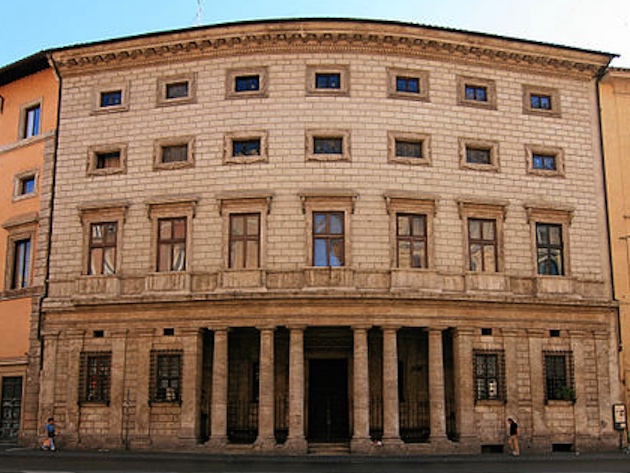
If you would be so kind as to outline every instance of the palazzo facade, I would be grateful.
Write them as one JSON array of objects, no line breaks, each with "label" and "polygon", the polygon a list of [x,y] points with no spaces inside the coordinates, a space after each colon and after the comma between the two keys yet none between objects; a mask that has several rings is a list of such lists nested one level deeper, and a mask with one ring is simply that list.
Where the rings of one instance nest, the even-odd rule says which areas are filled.
[{"label": "palazzo facade", "polygon": [[617,312],[611,289],[597,97],[598,79],[612,57],[606,54],[487,35],[390,22],[343,20],[290,20],[237,23],[146,35],[66,48],[51,53],[62,82],[48,294],[43,303],[39,422],[53,414],[68,445],[88,447],[172,448],[305,454],[329,443],[346,452],[423,453],[501,451],[508,417],[517,418],[525,445],[534,451],[612,449],[620,441],[612,426],[612,404],[623,400],[619,382]]}]

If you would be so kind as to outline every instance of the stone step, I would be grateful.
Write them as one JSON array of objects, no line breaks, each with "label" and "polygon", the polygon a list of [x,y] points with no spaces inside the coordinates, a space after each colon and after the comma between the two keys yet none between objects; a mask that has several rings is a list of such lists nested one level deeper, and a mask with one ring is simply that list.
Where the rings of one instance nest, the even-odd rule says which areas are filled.
[{"label": "stone step", "polygon": [[308,443],[308,454],[313,455],[345,455],[350,453],[350,442],[337,442],[335,443]]}]

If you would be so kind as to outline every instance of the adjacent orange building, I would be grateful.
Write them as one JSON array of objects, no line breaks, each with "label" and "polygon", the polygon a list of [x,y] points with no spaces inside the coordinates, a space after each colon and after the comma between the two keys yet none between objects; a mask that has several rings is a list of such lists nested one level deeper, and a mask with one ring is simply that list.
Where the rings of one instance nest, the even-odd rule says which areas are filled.
[{"label": "adjacent orange building", "polygon": [[630,106],[630,69],[610,68],[600,84],[600,97],[602,121],[602,131],[607,181],[608,207],[615,297],[619,302],[619,308],[621,343],[620,350],[621,378],[626,390],[626,399],[630,399],[630,236]]},{"label": "adjacent orange building", "polygon": [[[38,335],[39,303],[43,294],[45,271],[45,244],[38,230],[50,207],[42,201],[49,201],[51,180],[43,178],[45,162],[52,165],[55,145],[58,99],[58,82],[44,52],[29,57],[0,69],[0,278],[0,392],[1,400],[0,441],[16,440],[30,413],[35,416],[37,403],[28,408],[24,403],[29,389],[38,389],[37,378],[27,383],[27,369],[30,354],[35,361],[39,358],[37,339]],[[38,377],[38,363],[34,363],[32,372]],[[29,352],[29,344],[37,353]],[[37,393],[32,398],[37,402]]]}]

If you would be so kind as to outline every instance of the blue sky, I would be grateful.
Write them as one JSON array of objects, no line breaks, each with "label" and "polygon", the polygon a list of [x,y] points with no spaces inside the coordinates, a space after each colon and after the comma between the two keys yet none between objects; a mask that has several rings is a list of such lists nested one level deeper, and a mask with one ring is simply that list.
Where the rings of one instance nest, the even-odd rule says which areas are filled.
[{"label": "blue sky", "polygon": [[28,0],[0,0],[0,67],[44,49],[158,31],[197,26],[198,4],[201,3],[201,25],[253,19],[303,17],[341,17],[395,20],[482,32],[620,54],[612,65],[620,67],[630,67],[630,0],[374,0],[247,0],[233,1],[201,0]]}]

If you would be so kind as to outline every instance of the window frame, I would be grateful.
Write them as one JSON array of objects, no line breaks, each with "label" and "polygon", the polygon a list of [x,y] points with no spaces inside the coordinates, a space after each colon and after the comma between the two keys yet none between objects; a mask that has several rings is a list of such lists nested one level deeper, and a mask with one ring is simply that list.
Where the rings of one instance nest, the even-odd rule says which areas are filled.
[{"label": "window frame", "polygon": [[[157,90],[156,97],[157,106],[171,106],[188,104],[196,102],[196,73],[190,73],[188,74],[184,74],[158,78],[157,83]],[[168,86],[179,84],[181,83],[186,83],[188,87],[188,92],[186,96],[182,97],[168,98]]]},{"label": "window frame", "polygon": [[[429,72],[424,70],[410,69],[387,67],[387,94],[389,98],[421,101],[428,102],[430,98],[429,81]],[[397,81],[399,77],[402,77],[412,79],[417,79],[419,84],[419,93],[402,91],[397,90]]]},{"label": "window frame", "polygon": [[[351,161],[351,157],[350,138],[351,134],[349,130],[329,129],[311,129],[305,131],[305,161],[312,161],[326,162],[331,161]],[[342,153],[315,153],[315,140],[320,138],[325,139],[342,139]]]},{"label": "window frame", "polygon": [[[90,235],[90,239],[88,247],[88,255],[87,276],[99,276],[104,277],[116,274],[117,267],[116,266],[118,247],[118,243],[117,239],[118,235],[118,222],[114,220],[115,221],[103,222],[96,222],[90,223],[89,229]],[[105,241],[101,244],[95,243],[93,236],[94,235],[93,231],[95,226],[106,226],[109,225],[115,225],[114,234],[114,239],[113,243]],[[105,271],[106,266],[105,263],[106,258],[105,255],[105,249],[113,249],[114,253],[113,270],[111,273]],[[100,249],[103,251],[100,266],[102,268],[101,272],[92,272],[92,264],[94,260],[94,251]]]},{"label": "window frame", "polygon": [[[542,353],[543,375],[545,399],[545,403],[556,402],[569,402],[574,403],[576,399],[575,390],[575,373],[573,352],[570,350],[544,350]],[[549,382],[550,380],[547,360],[552,357],[562,357],[564,360],[564,381],[563,386],[559,388],[564,391],[562,395],[556,395],[558,387],[550,386]]]},{"label": "window frame", "polygon": [[[536,278],[571,278],[570,237],[569,229],[571,225],[573,217],[573,209],[542,206],[538,204],[530,204],[526,203],[525,206],[528,222],[530,226],[532,246],[533,247],[532,256],[533,273]],[[559,275],[538,274],[538,251],[537,228],[538,224],[560,225],[562,228],[563,255],[562,255],[564,270],[563,274]]]},{"label": "window frame", "polygon": [[[110,278],[119,276],[122,266],[122,252],[121,248],[123,239],[124,224],[126,220],[126,216],[128,209],[128,204],[124,202],[116,201],[109,203],[103,203],[92,206],[79,207],[79,215],[81,223],[83,227],[82,264],[82,268],[81,272],[82,276],[92,278]],[[93,224],[106,223],[109,222],[116,223],[116,234],[115,265],[113,274],[90,274],[91,250],[91,230]]]},{"label": "window frame", "polygon": [[[349,65],[306,65],[306,96],[350,96],[350,69]],[[317,88],[317,74],[339,74],[340,78],[340,88]]]},{"label": "window frame", "polygon": [[[465,106],[491,110],[497,110],[497,97],[496,84],[495,80],[483,78],[467,76],[461,76],[457,75],[457,104],[461,106]],[[466,88],[469,87],[485,88],[486,90],[487,101],[472,100],[466,98]]]},{"label": "window frame", "polygon": [[[555,147],[535,145],[525,145],[527,169],[528,174],[546,177],[565,177],[565,167],[564,150],[559,147]],[[541,155],[555,156],[556,169],[554,170],[539,169],[534,167],[534,155],[538,154]]]},{"label": "window frame", "polygon": [[[92,110],[92,114],[103,114],[116,113],[126,111],[129,109],[129,82],[118,82],[120,83],[115,83],[99,85],[93,88]],[[121,95],[121,103],[117,105],[105,106],[101,106],[101,100],[102,94],[103,94],[120,91]]]},{"label": "window frame", "polygon": [[[168,170],[173,170],[194,167],[195,163],[195,149],[194,151],[195,140],[195,136],[182,136],[178,137],[161,138],[154,141],[154,156],[153,171]],[[164,149],[173,146],[182,146],[187,145],[187,156],[186,160],[169,162],[163,162]]]},{"label": "window frame", "polygon": [[[111,400],[112,364],[112,351],[86,351],[80,353],[79,390],[78,398],[80,405],[85,404],[96,404],[109,405]],[[89,399],[90,387],[89,389],[90,379],[90,360],[106,365],[106,372],[104,376],[99,375],[96,381],[97,385],[97,390],[100,395],[95,399]]]},{"label": "window frame", "polygon": [[[3,223],[1,227],[7,231],[5,263],[4,288],[4,292],[11,293],[20,294],[31,289],[34,285],[35,281],[34,277],[35,267],[36,247],[37,243],[36,239],[39,218],[35,212],[31,213],[20,215]],[[27,240],[29,241],[29,254],[27,255],[28,267],[27,282],[25,286],[19,287],[14,287],[14,283],[16,276],[16,258],[18,257],[17,244]]]},{"label": "window frame", "polygon": [[[102,176],[126,173],[127,167],[127,149],[128,147],[126,143],[111,143],[113,144],[91,146],[88,148],[87,159],[87,163],[86,176]],[[117,167],[112,167],[98,168],[98,158],[100,154],[112,153],[113,152],[119,152],[120,165]]]},{"label": "window frame", "polygon": [[[434,233],[433,228],[436,211],[436,198],[432,196],[421,195],[398,191],[388,191],[383,194],[389,219],[390,235],[390,267],[400,271],[428,271],[433,270],[435,258]],[[416,215],[421,215],[425,217],[426,267],[400,267],[398,264],[398,249],[397,218],[399,214]]]},{"label": "window frame", "polygon": [[[408,213],[404,212],[398,212],[396,215],[396,225],[397,229],[396,236],[396,268],[401,269],[428,269],[428,240],[427,217],[425,214]],[[412,243],[420,241],[424,244],[423,259],[425,265],[415,266],[411,264],[408,266],[401,266],[400,261],[400,244],[406,240],[411,245]],[[410,220],[416,218],[422,218],[423,231],[423,235],[419,236],[411,234],[407,236],[399,233],[400,228],[399,223],[401,218],[407,218]],[[409,228],[414,228],[413,224],[409,221]],[[414,255],[413,251],[410,251],[410,259]]]},{"label": "window frame", "polygon": [[[463,138],[459,138],[460,168],[469,170],[499,172],[500,170],[499,145],[499,141],[490,140]],[[468,162],[468,148],[475,149],[483,149],[489,151],[490,159],[490,163],[474,163]]]},{"label": "window frame", "polygon": [[[32,169],[20,172],[14,175],[13,184],[13,192],[12,201],[16,202],[28,199],[33,198],[39,195],[39,169]],[[22,191],[25,180],[32,178],[34,182],[33,191],[27,193]]]},{"label": "window frame", "polygon": [[[268,162],[268,133],[265,131],[258,130],[254,131],[243,131],[227,133],[224,136],[223,164],[243,164],[266,163]],[[235,156],[233,153],[234,142],[239,141],[247,141],[250,140],[258,140],[260,143],[260,155],[239,155]]]},{"label": "window frame", "polygon": [[[545,116],[559,118],[562,116],[561,103],[561,99],[559,89],[551,87],[526,84],[522,84],[523,104],[523,113],[531,115]],[[551,99],[551,109],[535,108],[531,106],[531,99],[532,95],[536,95],[549,96]]]},{"label": "window frame", "polygon": [[[225,80],[225,99],[268,98],[268,85],[269,81],[268,66],[256,66],[254,67],[231,68],[226,71]],[[246,77],[249,76],[258,76],[259,80],[259,90],[254,90],[236,91],[236,81],[238,77]]]},{"label": "window frame", "polygon": [[[260,263],[261,257],[260,253],[261,247],[261,216],[260,212],[256,212],[238,213],[234,212],[229,215],[229,225],[228,260],[228,269],[233,270],[245,270],[260,269]],[[243,267],[233,265],[233,243],[241,241],[243,245],[242,254],[242,259],[244,263]],[[249,245],[254,242],[257,244],[256,261],[254,266],[248,266],[248,251]],[[233,233],[233,223],[236,218],[244,219],[243,226],[246,229],[243,235],[238,236]],[[251,235],[247,233],[247,218],[257,217],[257,231],[255,235]]]},{"label": "window frame", "polygon": [[[151,351],[150,370],[150,383],[149,404],[161,403],[168,404],[182,404],[183,378],[183,367],[184,361],[183,350],[168,350],[160,349]],[[160,381],[161,370],[160,359],[165,358],[169,360],[177,360],[177,376],[171,377],[168,373],[166,377],[168,385],[164,396],[160,395]],[[173,397],[168,400],[168,389],[174,389],[171,385],[172,380],[177,380],[177,387]]]},{"label": "window frame", "polygon": [[[223,267],[228,271],[236,271],[240,272],[249,271],[257,271],[266,267],[266,251],[267,217],[271,209],[271,202],[274,194],[266,191],[256,191],[244,192],[238,191],[224,193],[217,196],[219,203],[219,210],[223,220],[223,246],[224,250],[223,261]],[[230,223],[232,215],[244,215],[247,214],[259,214],[259,265],[255,268],[231,268],[230,263]]]},{"label": "window frame", "polygon": [[[171,199],[159,200],[147,202],[147,208],[148,216],[151,222],[151,251],[150,270],[155,274],[187,274],[192,272],[194,263],[192,251],[193,221],[196,213],[196,209],[198,198],[194,197],[183,196],[181,197],[174,197]],[[159,255],[159,224],[160,220],[170,219],[185,218],[186,222],[185,265],[184,271],[159,271],[158,261]]]},{"label": "window frame", "polygon": [[[299,195],[302,202],[302,211],[305,216],[306,240],[306,267],[319,269],[324,268],[332,269],[349,268],[352,266],[351,237],[351,216],[354,212],[355,203],[358,196],[354,191],[330,189],[326,191],[314,190],[301,191]],[[315,266],[314,261],[314,242],[313,213],[334,213],[343,213],[343,246],[344,264],[341,266]]]},{"label": "window frame", "polygon": [[[507,403],[505,355],[503,350],[473,349],[473,383],[474,399],[475,403],[498,402]],[[481,357],[485,358],[492,357],[496,358],[496,385],[497,395],[494,397],[485,397],[481,396],[478,383],[480,379],[484,382],[484,386],[485,392],[490,392],[489,382],[492,378],[490,375],[480,376],[478,372],[479,360]]]},{"label": "window frame", "polygon": [[[564,254],[564,241],[562,238],[563,232],[563,225],[559,223],[535,222],[536,238],[537,273],[540,276],[564,276],[565,269]],[[546,251],[547,257],[545,261],[551,260],[550,254],[553,249],[559,249],[561,254],[561,266],[557,275],[555,274],[547,272],[541,272],[540,267],[541,262],[540,261],[541,250]],[[555,228],[559,228],[559,232],[561,241],[559,245],[555,245],[551,243],[544,244],[540,242],[538,237],[539,233],[539,229],[542,225],[548,228],[554,227]]]},{"label": "window frame", "polygon": [[[487,202],[467,200],[459,200],[458,203],[460,219],[462,220],[463,227],[464,259],[464,272],[467,274],[478,274],[495,275],[502,274],[505,270],[505,259],[504,222],[508,203],[503,201],[499,202]],[[470,250],[471,242],[469,234],[469,220],[491,220],[495,222],[495,271],[474,271],[470,269],[471,265],[471,254]]]},{"label": "window frame", "polygon": [[[43,98],[38,98],[38,99],[24,104],[20,107],[20,111],[18,127],[18,140],[23,140],[34,139],[42,134],[43,126],[42,120],[43,116]],[[29,134],[29,127],[28,123],[29,117],[29,112],[35,109],[39,109],[37,128],[36,132]]]},{"label": "window frame", "polygon": [[[431,155],[431,138],[430,134],[402,132],[388,131],[388,162],[398,164],[429,166],[432,164]],[[420,144],[422,155],[420,158],[414,157],[396,156],[397,144],[399,141],[410,142],[415,142]]]}]

